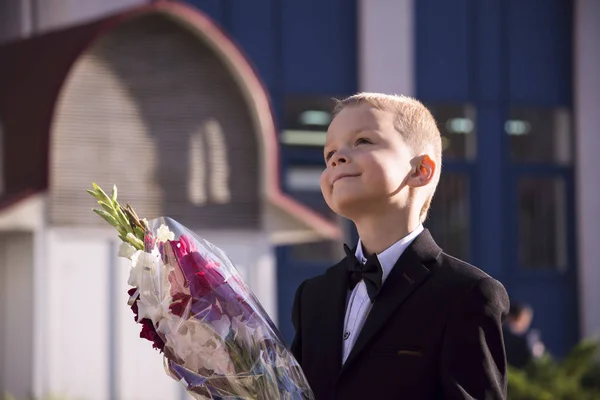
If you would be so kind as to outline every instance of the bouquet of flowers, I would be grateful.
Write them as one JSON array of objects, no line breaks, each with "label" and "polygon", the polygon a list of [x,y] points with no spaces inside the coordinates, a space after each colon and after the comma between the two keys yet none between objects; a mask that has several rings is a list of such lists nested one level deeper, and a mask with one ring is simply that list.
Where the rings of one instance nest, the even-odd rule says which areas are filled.
[{"label": "bouquet of flowers", "polygon": [[129,303],[135,315],[136,321],[142,325],[140,336],[153,342],[153,347],[164,353],[165,369],[170,377],[182,383],[195,399],[314,399],[313,395],[298,363],[284,345],[278,331],[256,298],[242,280],[237,270],[224,252],[170,218],[158,218],[149,222],[138,217],[131,206],[122,207],[118,202],[116,185],[110,197],[95,182],[92,190],[88,190],[102,208],[93,210],[116,229],[122,242],[118,255],[131,260]]}]

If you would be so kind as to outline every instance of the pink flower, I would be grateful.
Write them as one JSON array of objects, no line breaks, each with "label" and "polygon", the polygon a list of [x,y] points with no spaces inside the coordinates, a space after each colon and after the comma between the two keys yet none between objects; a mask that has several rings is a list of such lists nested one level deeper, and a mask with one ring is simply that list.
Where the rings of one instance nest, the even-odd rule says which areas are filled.
[{"label": "pink flower", "polygon": [[[225,283],[224,277],[218,270],[218,264],[204,258],[196,249],[191,239],[187,235],[182,235],[179,241],[171,241],[169,242],[176,257],[182,274],[186,281],[184,286],[189,286],[190,294],[195,298],[207,296],[211,291]],[[177,282],[178,275],[176,272],[171,281]]]},{"label": "pink flower", "polygon": [[146,233],[144,237],[144,245],[146,249],[153,249],[156,243],[156,238],[150,233]]},{"label": "pink flower", "polygon": [[179,295],[185,294],[189,296],[189,285],[179,265],[179,262],[175,254],[174,250],[177,246],[170,245],[168,241],[163,248],[163,256],[164,262],[172,267],[168,274],[168,278],[170,285],[170,295],[174,298]]},{"label": "pink flower", "polygon": [[194,245],[193,239],[186,235],[182,235],[178,240],[173,240],[169,242],[172,248],[177,259],[181,259],[181,258],[189,253],[196,252],[197,250]]}]

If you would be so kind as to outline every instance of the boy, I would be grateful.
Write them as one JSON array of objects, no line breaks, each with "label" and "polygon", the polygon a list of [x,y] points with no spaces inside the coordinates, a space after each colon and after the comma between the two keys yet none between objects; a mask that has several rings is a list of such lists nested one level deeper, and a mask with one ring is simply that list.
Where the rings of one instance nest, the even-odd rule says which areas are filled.
[{"label": "boy", "polygon": [[504,286],[480,270],[444,253],[422,225],[440,176],[441,158],[441,138],[434,119],[428,110],[416,100],[402,96],[362,93],[340,101],[328,130],[324,154],[326,166],[321,178],[321,188],[327,204],[333,211],[355,223],[360,239],[353,251],[345,246],[347,256],[323,275],[304,281],[297,290],[292,317],[296,332],[292,347],[318,400],[343,399],[506,399],[506,362],[502,333],[502,321],[508,309],[508,299]]}]

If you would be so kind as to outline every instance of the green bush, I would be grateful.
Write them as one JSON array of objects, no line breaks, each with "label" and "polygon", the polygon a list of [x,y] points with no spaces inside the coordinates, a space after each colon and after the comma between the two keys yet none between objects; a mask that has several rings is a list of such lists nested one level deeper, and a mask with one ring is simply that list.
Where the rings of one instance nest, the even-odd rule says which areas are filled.
[{"label": "green bush", "polygon": [[549,356],[535,360],[523,370],[509,368],[508,375],[508,400],[600,400],[600,366],[597,361],[597,357],[600,353],[600,343],[593,341],[581,341],[562,361],[558,361]]}]

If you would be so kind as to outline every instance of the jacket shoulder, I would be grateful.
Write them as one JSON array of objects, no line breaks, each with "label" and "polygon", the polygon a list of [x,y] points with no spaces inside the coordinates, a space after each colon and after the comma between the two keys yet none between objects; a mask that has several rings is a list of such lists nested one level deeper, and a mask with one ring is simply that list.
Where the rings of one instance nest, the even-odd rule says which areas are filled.
[{"label": "jacket shoulder", "polygon": [[499,281],[481,269],[475,266],[448,254],[444,252],[442,252],[438,260],[439,271],[439,278],[458,287],[466,289],[483,280],[489,281],[500,286],[503,286]]},{"label": "jacket shoulder", "polygon": [[435,282],[437,295],[444,300],[449,309],[458,310],[471,310],[471,312],[492,312],[504,318],[508,311],[509,301],[507,291],[501,282],[479,268],[443,252],[438,260],[438,271],[431,277]]}]

